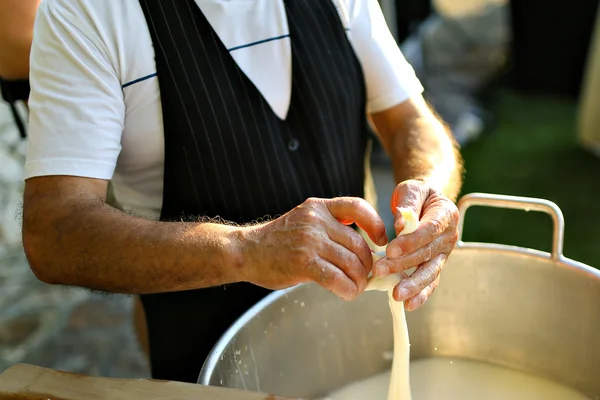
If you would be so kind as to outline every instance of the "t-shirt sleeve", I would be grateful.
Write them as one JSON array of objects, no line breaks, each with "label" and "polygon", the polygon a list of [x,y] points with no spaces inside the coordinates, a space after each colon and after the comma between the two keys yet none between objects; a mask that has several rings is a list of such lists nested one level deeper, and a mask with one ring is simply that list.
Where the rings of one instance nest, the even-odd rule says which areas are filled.
[{"label": "t-shirt sleeve", "polygon": [[361,63],[365,77],[367,93],[367,103],[368,111],[372,113],[388,109],[410,98],[423,92],[423,88],[412,67],[406,60],[398,46],[389,29],[380,6],[377,0],[351,0],[347,2],[350,22],[350,38],[356,53]]},{"label": "t-shirt sleeve", "polygon": [[31,84],[29,137],[25,170],[25,178],[52,175],[66,175],[105,179],[112,178],[121,147],[121,138],[124,126],[125,106],[121,85],[100,35],[84,10],[79,9],[81,2],[58,2],[47,0],[42,2],[36,20],[31,55],[31,65],[30,80]]}]

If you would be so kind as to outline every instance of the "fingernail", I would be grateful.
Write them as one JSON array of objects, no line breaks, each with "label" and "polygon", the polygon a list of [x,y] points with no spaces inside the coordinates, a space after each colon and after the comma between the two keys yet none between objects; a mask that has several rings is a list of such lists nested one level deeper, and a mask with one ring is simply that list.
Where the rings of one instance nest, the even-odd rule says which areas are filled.
[{"label": "fingernail", "polygon": [[388,249],[386,253],[389,258],[397,258],[401,256],[402,254],[402,250],[397,246],[391,246],[393,247],[388,247]]},{"label": "fingernail", "polygon": [[410,296],[410,292],[408,289],[400,287],[398,293],[400,300],[405,300],[409,298]]},{"label": "fingernail", "polygon": [[375,273],[376,276],[385,276],[389,274],[389,267],[388,267],[385,265],[380,265],[378,266],[377,267]]},{"label": "fingernail", "polygon": [[408,302],[409,308],[409,310],[412,311],[419,307],[420,305],[420,300],[418,299],[412,299]]},{"label": "fingernail", "polygon": [[388,241],[387,233],[384,232],[378,239],[378,244],[381,246],[385,245]]}]

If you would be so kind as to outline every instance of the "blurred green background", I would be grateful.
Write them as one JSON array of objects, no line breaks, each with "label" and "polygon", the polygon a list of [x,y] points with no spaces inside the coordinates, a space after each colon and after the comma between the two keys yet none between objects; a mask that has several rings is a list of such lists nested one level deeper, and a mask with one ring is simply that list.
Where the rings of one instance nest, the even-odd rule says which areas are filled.
[{"label": "blurred green background", "polygon": [[[466,171],[463,193],[482,192],[544,198],[555,202],[562,209],[565,219],[564,253],[568,257],[596,267],[600,267],[600,213],[598,196],[600,192],[600,159],[582,148],[577,142],[576,133],[577,104],[574,100],[544,96],[535,97],[516,93],[508,88],[495,89],[488,105],[495,115],[497,124],[489,133],[463,149]],[[549,216],[543,213],[475,207],[466,214],[463,240],[509,244],[550,251],[553,227]]]}]

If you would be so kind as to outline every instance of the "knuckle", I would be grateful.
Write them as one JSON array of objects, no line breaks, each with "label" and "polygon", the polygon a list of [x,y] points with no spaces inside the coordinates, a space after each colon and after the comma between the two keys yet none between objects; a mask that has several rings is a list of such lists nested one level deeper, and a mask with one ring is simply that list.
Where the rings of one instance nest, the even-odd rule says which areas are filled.
[{"label": "knuckle", "polygon": [[337,269],[328,270],[324,268],[321,283],[321,285],[344,298],[353,298],[356,294],[356,286],[352,281],[348,280],[343,272]]},{"label": "knuckle", "polygon": [[437,277],[437,275],[434,268],[426,268],[422,270],[418,278],[415,283],[415,289],[417,293],[422,290],[434,281]]},{"label": "knuckle", "polygon": [[307,229],[301,229],[296,232],[296,242],[301,246],[306,246],[311,244],[314,242],[313,237],[313,235],[311,231]]},{"label": "knuckle", "polygon": [[303,213],[302,218],[303,222],[312,225],[316,224],[320,222],[320,219],[317,213],[313,210],[307,210]]},{"label": "knuckle", "polygon": [[452,206],[450,213],[450,217],[451,221],[455,224],[458,222],[460,215],[460,213],[458,209],[455,204],[451,202]]},{"label": "knuckle", "polygon": [[355,197],[353,197],[349,199],[349,205],[353,208],[358,208],[362,207],[364,203],[362,202],[365,200]]},{"label": "knuckle", "polygon": [[335,260],[334,265],[339,263],[338,267],[343,267],[348,264],[349,264],[350,260],[350,258],[349,254],[341,249],[337,248],[334,249],[330,251],[334,254],[334,258]]},{"label": "knuckle", "polygon": [[437,242],[433,241],[430,245],[427,246],[427,256],[426,261],[427,261],[431,260],[436,253],[437,249]]},{"label": "knuckle", "polygon": [[419,284],[416,280],[412,279],[409,279],[403,287],[404,289],[408,290],[409,296],[410,297],[412,297],[416,295],[420,292]]},{"label": "knuckle", "polygon": [[357,253],[360,252],[364,252],[365,250],[369,251],[368,246],[366,242],[361,235],[355,232],[353,230],[350,239],[350,245],[352,250]]},{"label": "knuckle", "polygon": [[418,281],[417,291],[423,290],[426,287],[433,282],[436,278],[435,270],[429,269],[423,273]]},{"label": "knuckle", "polygon": [[306,212],[310,211],[311,210],[313,211],[321,209],[325,203],[323,199],[320,199],[315,197],[311,197],[307,199],[306,199],[298,208]]},{"label": "knuckle", "polygon": [[361,265],[360,261],[356,255],[350,251],[346,251],[338,250],[337,253],[337,258],[339,263],[338,268],[351,272],[356,271],[357,267]]},{"label": "knuckle", "polygon": [[459,236],[458,229],[453,229],[450,233],[449,239],[452,245],[453,248],[454,246],[458,241]]},{"label": "knuckle", "polygon": [[306,205],[314,205],[318,203],[318,198],[314,197],[310,197],[306,199],[304,203]]},{"label": "knuckle", "polygon": [[436,279],[440,276],[443,266],[443,262],[441,262],[438,255],[433,258],[434,261],[432,267],[432,276],[429,280],[429,283],[433,282]]},{"label": "knuckle", "polygon": [[443,224],[439,219],[434,219],[430,221],[431,231],[432,235],[437,236],[438,236],[445,231],[444,230]]},{"label": "knuckle", "polygon": [[349,239],[348,243],[349,249],[358,259],[362,263],[364,261],[372,260],[371,251],[370,247],[362,236],[356,232],[349,228]]},{"label": "knuckle", "polygon": [[355,271],[360,273],[364,272],[364,269],[362,263],[357,255],[353,253],[350,253],[349,257],[348,255],[347,265],[354,269]]},{"label": "knuckle", "polygon": [[399,272],[404,271],[411,268],[419,265],[426,261],[426,256],[425,251],[426,250],[422,249],[417,252],[402,256],[393,260],[389,265],[392,272]]},{"label": "knuckle", "polygon": [[409,290],[409,297],[413,297],[419,294],[421,289],[420,290],[420,286],[418,286],[415,284],[408,288]]},{"label": "knuckle", "polygon": [[333,279],[332,280],[332,275],[328,269],[320,265],[315,263],[315,268],[319,269],[318,270],[317,273],[318,279],[321,283],[326,284],[332,283]]},{"label": "knuckle", "polygon": [[428,251],[426,246],[413,253],[402,256],[402,260],[403,264],[412,266],[416,266],[422,264],[428,260]]},{"label": "knuckle", "polygon": [[[397,246],[403,251],[409,249],[416,250],[419,246],[419,241],[422,240],[418,235],[414,234],[407,235],[398,235],[395,241]],[[427,234],[426,230],[424,233]]]},{"label": "knuckle", "polygon": [[432,270],[433,281],[441,274],[444,263],[440,261],[441,262],[438,262],[434,263]]},{"label": "knuckle", "polygon": [[295,250],[291,252],[290,257],[290,261],[294,264],[300,267],[308,267],[315,264],[315,260],[316,256],[310,252],[303,248]]},{"label": "knuckle", "polygon": [[430,258],[431,259],[437,255],[439,255],[445,249],[446,245],[446,241],[441,239],[437,240],[434,240],[430,245],[431,249]]},{"label": "knuckle", "polygon": [[329,278],[329,283],[333,285],[334,286],[338,286],[342,284],[344,279],[344,274],[340,271],[336,269],[337,270],[334,270],[328,274]]},{"label": "knuckle", "polygon": [[330,280],[329,277],[329,271],[319,263],[315,262],[310,264],[309,267],[308,275],[312,281],[324,286],[327,287]]}]

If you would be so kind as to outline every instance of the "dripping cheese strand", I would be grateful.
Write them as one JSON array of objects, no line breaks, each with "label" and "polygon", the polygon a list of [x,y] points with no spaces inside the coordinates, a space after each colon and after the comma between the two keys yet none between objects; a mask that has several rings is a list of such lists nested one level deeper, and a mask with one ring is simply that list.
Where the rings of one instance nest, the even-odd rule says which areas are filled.
[{"label": "dripping cheese strand", "polygon": [[[393,289],[402,279],[402,273],[396,273],[381,277],[371,277],[366,288],[367,291],[374,290],[383,291],[387,291],[389,304],[393,322],[394,349],[391,376],[388,394],[388,400],[411,400],[410,381],[409,367],[410,363],[410,348],[408,330],[405,316],[404,303],[395,301],[393,297]],[[400,208],[396,210],[401,213],[404,220],[404,228],[399,235],[405,235],[416,231],[419,225],[418,217],[413,210]]]}]

